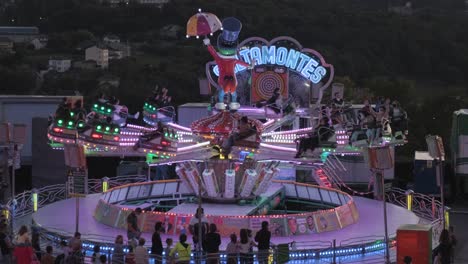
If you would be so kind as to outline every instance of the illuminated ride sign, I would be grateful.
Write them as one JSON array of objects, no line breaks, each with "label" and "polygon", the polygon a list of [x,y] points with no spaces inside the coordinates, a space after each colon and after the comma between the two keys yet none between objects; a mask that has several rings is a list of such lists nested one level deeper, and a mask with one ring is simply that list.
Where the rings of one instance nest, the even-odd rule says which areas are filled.
[{"label": "illuminated ride sign", "polygon": [[[298,41],[290,37],[278,37],[270,41],[257,37],[248,38],[239,44],[238,59],[250,64],[255,60],[255,65],[272,65],[283,66],[296,73],[315,84],[321,83],[321,90],[325,89],[332,81],[334,73],[333,65],[326,63],[324,59],[320,53],[312,49],[303,48]],[[211,73],[218,77],[218,67],[213,61],[206,64],[206,72],[212,84],[217,87],[217,83],[212,78]],[[241,73],[248,68],[238,65],[236,67],[236,73]]]}]

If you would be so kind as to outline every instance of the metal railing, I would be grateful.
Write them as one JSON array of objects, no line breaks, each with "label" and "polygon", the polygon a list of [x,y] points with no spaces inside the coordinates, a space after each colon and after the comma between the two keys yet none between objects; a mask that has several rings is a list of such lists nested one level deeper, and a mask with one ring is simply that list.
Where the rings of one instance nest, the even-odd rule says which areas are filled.
[{"label": "metal railing", "polygon": [[[16,195],[14,199],[9,200],[6,205],[7,205],[13,217],[18,218],[33,213],[34,208],[33,199],[37,200],[37,209],[55,202],[69,198],[67,191],[67,183],[62,184],[58,184],[47,186],[41,188],[25,191]],[[130,183],[142,182],[147,181],[147,175],[126,175],[124,176],[120,176],[109,178],[108,185],[111,188]],[[90,194],[102,192],[102,179],[88,179],[88,190]],[[37,194],[37,199],[33,197]]]},{"label": "metal railing", "polygon": [[[335,263],[338,258],[343,264],[348,257],[344,255],[347,248],[356,255],[366,253],[366,248],[375,250],[382,246],[384,238],[376,236],[367,236],[365,237],[357,237],[341,241],[339,245],[335,245],[334,241],[308,241],[291,243],[288,247],[288,256],[297,260],[320,257],[320,263],[328,262]],[[10,200],[7,204],[11,209],[12,217],[21,217],[33,213],[33,196],[37,194],[37,208],[68,198],[66,184],[58,184],[41,188],[36,190],[26,191],[15,196],[15,200]],[[438,236],[443,229],[442,222],[442,206],[440,202],[432,197],[421,194],[413,193],[412,200],[412,211],[426,223],[433,225],[433,241],[438,241]],[[111,188],[125,184],[139,182],[143,182],[147,180],[146,176],[142,175],[128,175],[115,177],[108,180],[109,188]],[[389,202],[403,207],[407,207],[407,192],[401,189],[393,188],[387,192],[387,198]],[[40,237],[51,243],[57,244],[59,241],[70,237],[71,233],[60,230],[43,230]],[[102,192],[102,179],[89,179],[88,183],[89,193],[98,193]],[[84,234],[92,240],[103,241],[113,241],[113,238],[97,234]],[[275,260],[286,253],[275,247],[271,252],[270,257]],[[382,261],[385,255],[377,252],[374,256],[375,261]],[[107,246],[108,250],[107,254],[111,254],[112,243],[99,243],[103,246]],[[225,261],[227,256],[225,252],[220,252],[220,259]],[[371,258],[367,261],[361,261],[364,263],[373,263]],[[397,235],[393,234],[389,237],[394,237]],[[359,253],[359,248],[364,249]],[[93,248],[87,248],[88,251]],[[60,237],[58,241],[57,236]]]},{"label": "metal railing", "polygon": [[[444,217],[442,214],[443,211],[441,202],[430,196],[418,193],[412,193],[412,211],[419,217],[429,221],[430,222],[435,221]],[[408,206],[407,201],[407,191],[399,188],[393,188],[386,192],[387,201],[405,208]]]}]

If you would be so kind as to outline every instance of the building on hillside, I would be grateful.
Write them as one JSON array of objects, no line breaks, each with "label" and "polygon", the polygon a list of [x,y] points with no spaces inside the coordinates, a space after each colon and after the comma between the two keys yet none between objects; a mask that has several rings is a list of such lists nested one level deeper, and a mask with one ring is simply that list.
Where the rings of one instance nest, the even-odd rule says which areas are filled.
[{"label": "building on hillside", "polygon": [[409,16],[412,15],[413,12],[412,3],[408,1],[399,1],[402,3],[399,3],[401,4],[395,3],[388,7],[388,10],[399,15],[405,16]]},{"label": "building on hillside", "polygon": [[142,4],[157,5],[161,6],[168,3],[170,1],[168,0],[137,0],[138,3]]},{"label": "building on hillside", "polygon": [[46,47],[48,42],[48,36],[46,35],[37,35],[39,36],[35,38],[31,41],[31,45],[33,45],[34,49],[37,50],[41,49]]},{"label": "building on hillside", "polygon": [[76,69],[87,70],[95,70],[99,68],[94,60],[87,60],[83,61],[75,61],[71,64],[74,66],[72,67]]},{"label": "building on hillside", "polygon": [[101,3],[106,3],[110,5],[111,7],[115,7],[121,5],[128,5],[131,1],[140,4],[151,5],[155,5],[160,7],[169,2],[169,0],[125,0],[100,0]]},{"label": "building on hillside", "polygon": [[31,42],[35,37],[36,39],[39,35],[39,29],[36,27],[0,27],[0,37],[7,37],[15,43],[26,43]]},{"label": "building on hillside", "polygon": [[121,50],[115,49],[111,47],[107,46],[106,48],[108,49],[108,54],[109,60],[113,60],[122,59],[123,57],[123,52]]},{"label": "building on hillside", "polygon": [[108,84],[109,85],[114,87],[118,87],[120,84],[120,78],[116,76],[109,74],[105,74],[107,75],[104,75],[99,78],[98,79],[98,85],[100,86]]},{"label": "building on hillside", "polygon": [[76,46],[76,50],[79,51],[83,51],[90,47],[91,47],[97,44],[96,41],[90,40],[86,40],[81,42]]},{"label": "building on hillside", "polygon": [[49,66],[49,70],[53,70],[62,73],[68,71],[71,67],[71,60],[66,58],[60,57],[51,57],[48,64]]},{"label": "building on hillside", "polygon": [[14,48],[13,42],[12,40],[6,37],[0,37],[0,53],[14,53],[13,46]]},{"label": "building on hillside", "polygon": [[104,69],[108,67],[109,63],[109,50],[99,45],[98,46],[94,45],[95,46],[90,47],[85,50],[85,61],[90,60],[95,61],[98,67],[104,68]]},{"label": "building on hillside", "polygon": [[161,37],[171,39],[177,39],[181,36],[183,36],[183,27],[173,24],[169,24],[171,25],[167,25],[160,29],[160,33],[159,31]]},{"label": "building on hillside", "polygon": [[113,42],[109,43],[105,43],[105,45],[109,50],[109,59],[121,59],[127,57],[129,57],[131,54],[131,50],[129,45],[121,43]]},{"label": "building on hillside", "polygon": [[103,37],[103,41],[106,43],[120,43],[120,38],[117,36],[112,34],[108,34],[110,35],[107,35]]}]

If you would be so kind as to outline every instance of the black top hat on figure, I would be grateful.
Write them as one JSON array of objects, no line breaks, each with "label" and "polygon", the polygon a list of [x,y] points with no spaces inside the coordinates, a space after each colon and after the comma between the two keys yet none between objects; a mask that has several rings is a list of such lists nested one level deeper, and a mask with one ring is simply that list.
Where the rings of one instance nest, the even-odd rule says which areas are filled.
[{"label": "black top hat on figure", "polygon": [[221,54],[229,56],[236,54],[238,43],[238,38],[242,27],[242,23],[237,19],[233,17],[228,17],[222,21],[223,29],[222,33],[218,37],[217,43],[218,49]]}]

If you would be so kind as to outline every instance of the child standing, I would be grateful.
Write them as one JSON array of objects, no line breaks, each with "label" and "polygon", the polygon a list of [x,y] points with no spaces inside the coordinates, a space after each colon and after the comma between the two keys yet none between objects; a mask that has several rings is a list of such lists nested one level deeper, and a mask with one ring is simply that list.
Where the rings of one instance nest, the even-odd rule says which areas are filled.
[{"label": "child standing", "polygon": [[95,264],[100,264],[100,247],[99,245],[95,245],[93,249],[92,259],[92,263]]},{"label": "child standing", "polygon": [[170,256],[170,252],[172,248],[171,248],[173,244],[173,239],[171,238],[167,238],[166,241],[167,246],[165,250],[166,263],[172,263],[172,258]]},{"label": "child standing", "polygon": [[238,263],[239,245],[238,243],[236,233],[235,235],[234,233],[230,235],[230,241],[228,244],[226,248],[227,258],[227,264],[236,264]]}]

